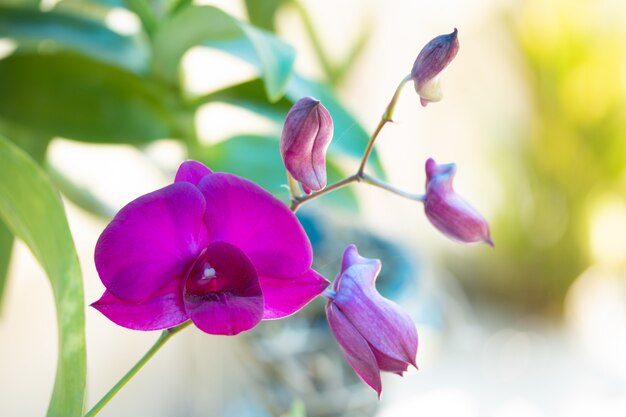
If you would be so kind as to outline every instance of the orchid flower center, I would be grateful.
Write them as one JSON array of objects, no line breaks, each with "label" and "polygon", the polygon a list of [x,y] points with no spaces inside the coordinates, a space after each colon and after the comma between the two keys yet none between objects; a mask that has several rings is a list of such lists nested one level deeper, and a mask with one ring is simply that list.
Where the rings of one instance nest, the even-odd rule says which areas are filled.
[{"label": "orchid flower center", "polygon": [[221,293],[225,292],[238,293],[241,289],[241,280],[245,282],[251,279],[254,283],[258,281],[254,267],[244,253],[234,245],[223,242],[213,242],[201,252],[187,273],[184,284],[186,293],[198,296],[203,296],[213,293]]},{"label": "orchid flower center", "polygon": [[223,286],[219,284],[222,280],[220,275],[208,260],[205,249],[201,254],[196,261],[187,275],[187,279],[185,285],[187,290],[198,295],[206,294],[210,292],[219,292]]},{"label": "orchid flower center", "polygon": [[215,277],[216,275],[216,271],[207,263],[203,272],[203,278],[206,279],[210,279]]}]

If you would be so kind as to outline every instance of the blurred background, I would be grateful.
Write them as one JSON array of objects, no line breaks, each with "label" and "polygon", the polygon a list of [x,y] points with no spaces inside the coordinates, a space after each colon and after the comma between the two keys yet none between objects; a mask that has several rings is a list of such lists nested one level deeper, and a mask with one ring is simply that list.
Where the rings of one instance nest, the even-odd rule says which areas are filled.
[{"label": "blurred background", "polygon": [[[435,36],[458,28],[461,50],[442,78],[444,100],[424,108],[408,85],[396,109],[395,123],[383,129],[371,170],[403,190],[423,192],[424,162],[429,157],[459,165],[455,188],[490,221],[495,247],[458,245],[437,233],[415,203],[363,185],[316,201],[302,210],[301,218],[315,247],[317,267],[331,280],[338,271],[342,247],[355,241],[364,256],[382,259],[381,292],[403,305],[416,319],[420,341],[418,366],[402,378],[386,374],[382,401],[352,374],[326,327],[321,300],[286,321],[264,323],[241,338],[222,338],[188,329],[171,341],[100,414],[104,416],[280,416],[300,399],[310,416],[467,416],[471,417],[626,416],[626,189],[626,2],[615,0],[485,0],[479,1],[323,0],[193,1],[218,7],[230,15],[273,33],[295,49],[295,72],[282,92],[270,89],[265,68],[246,51],[220,40],[188,49],[180,58],[181,70],[163,58],[189,39],[184,26],[158,27],[170,15],[186,13],[187,1],[63,0],[0,0],[0,133],[19,145],[44,167],[63,196],[84,275],[86,305],[99,298],[103,290],[93,264],[93,247],[109,218],[129,200],[169,183],[180,161],[190,157],[252,179],[284,200],[284,175],[277,146],[281,122],[292,102],[306,94],[320,97],[335,119],[335,137],[329,153],[329,175],[336,179],[356,169],[359,154],[399,81],[408,73],[421,47]],[[0,223],[0,416],[45,415],[56,368],[56,326],[54,304],[45,275],[22,243],[15,242]],[[88,407],[94,404],[148,348],[158,335],[128,331],[114,325],[94,310],[86,308]],[[144,14],[137,4],[150,5],[152,13]]]}]

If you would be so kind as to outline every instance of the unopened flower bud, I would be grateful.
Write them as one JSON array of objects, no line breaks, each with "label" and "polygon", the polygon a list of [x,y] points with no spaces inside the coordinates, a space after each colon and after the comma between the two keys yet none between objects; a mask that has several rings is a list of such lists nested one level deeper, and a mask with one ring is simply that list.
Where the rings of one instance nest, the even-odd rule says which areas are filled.
[{"label": "unopened flower bud", "polygon": [[419,96],[422,106],[426,106],[430,102],[440,101],[443,96],[439,80],[439,75],[455,57],[459,48],[456,27],[453,32],[449,34],[439,36],[431,40],[420,52],[413,66],[411,73],[411,77],[414,82],[415,89]]},{"label": "unopened flower bud", "polygon": [[322,190],[326,185],[326,153],[333,135],[333,122],[329,113],[321,102],[311,97],[304,97],[294,104],[288,113],[284,124],[280,144],[280,149],[283,161],[287,170],[292,177],[301,183],[304,191],[308,194],[312,191]]},{"label": "unopened flower bud", "polygon": [[453,181],[456,170],[456,164],[438,164],[431,158],[426,161],[426,195],[424,203],[426,216],[435,227],[445,235],[454,240],[466,243],[484,242],[493,247],[488,224],[481,214],[454,191],[453,186]]},{"label": "unopened flower bud", "polygon": [[387,371],[402,375],[408,368],[409,364],[414,366],[418,343],[416,327],[410,316],[397,305],[381,296],[376,289],[375,280],[381,268],[381,262],[376,259],[363,258],[358,254],[356,246],[350,245],[344,250],[341,272],[335,280],[331,291],[327,290],[328,302],[326,306],[327,317],[332,331],[346,359],[361,379],[376,391],[380,397],[382,390],[380,371]]}]

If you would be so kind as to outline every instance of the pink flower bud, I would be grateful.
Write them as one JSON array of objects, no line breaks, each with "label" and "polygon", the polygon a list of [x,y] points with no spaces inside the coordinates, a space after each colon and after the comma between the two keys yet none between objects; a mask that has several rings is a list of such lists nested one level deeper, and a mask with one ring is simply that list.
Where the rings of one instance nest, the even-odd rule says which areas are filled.
[{"label": "pink flower bud", "polygon": [[286,168],[293,178],[301,183],[304,190],[308,195],[312,191],[322,190],[326,185],[326,152],[333,135],[333,122],[329,113],[321,102],[311,97],[304,97],[294,104],[288,113],[284,124],[280,144],[280,150]]},{"label": "pink flower bud", "polygon": [[376,259],[363,258],[358,254],[356,246],[350,245],[344,250],[341,272],[335,280],[331,291],[327,290],[328,302],[326,306],[327,317],[332,331],[346,359],[361,379],[376,391],[380,397],[382,390],[380,371],[387,371],[402,375],[408,368],[409,364],[414,366],[418,343],[416,327],[409,315],[397,305],[381,296],[376,289],[375,280],[381,268],[381,262]]},{"label": "pink flower bud", "polygon": [[438,164],[431,158],[426,161],[426,195],[424,203],[426,216],[436,228],[451,239],[466,243],[484,242],[493,247],[488,224],[485,219],[470,205],[453,190],[453,181],[456,170],[456,164]]},{"label": "pink flower bud", "polygon": [[422,106],[426,106],[430,102],[440,101],[443,96],[439,80],[439,75],[455,57],[459,48],[456,27],[453,32],[449,34],[439,36],[431,40],[420,52],[413,66],[411,73],[411,77],[414,81],[415,89],[419,96]]}]

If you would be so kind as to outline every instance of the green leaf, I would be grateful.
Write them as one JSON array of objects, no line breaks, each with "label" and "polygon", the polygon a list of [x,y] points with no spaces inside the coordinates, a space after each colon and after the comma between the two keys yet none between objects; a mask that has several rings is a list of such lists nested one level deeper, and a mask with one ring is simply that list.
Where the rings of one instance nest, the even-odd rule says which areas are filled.
[{"label": "green leaf", "polygon": [[[341,104],[334,94],[328,87],[321,83],[306,79],[296,74],[294,74],[287,88],[286,96],[294,103],[301,98],[307,96],[312,96],[320,100],[330,113],[333,119],[334,125],[334,136],[329,149],[330,154],[335,152],[357,158],[361,158],[369,140],[369,136],[362,126],[355,119]],[[369,160],[368,165],[372,167],[378,176],[384,178],[384,171],[375,149]]]},{"label": "green leaf", "polygon": [[6,139],[0,137],[0,216],[14,235],[22,240],[30,249],[45,271],[51,283],[57,312],[59,350],[56,379],[47,416],[71,417],[82,415],[85,390],[86,368],[84,322],[84,301],[81,272],[76,252],[61,200],[44,172],[30,157]]},{"label": "green leaf", "polygon": [[16,7],[26,9],[38,9],[40,6],[41,0],[2,0],[2,6],[9,7]]},{"label": "green leaf", "polygon": [[11,257],[13,244],[13,236],[4,223],[0,219],[0,314],[2,310],[3,296],[7,281],[9,262]]},{"label": "green leaf", "polygon": [[158,24],[157,17],[159,2],[155,2],[151,5],[144,0],[127,0],[125,1],[129,8],[131,10],[137,15],[141,22],[143,28],[150,38],[152,36]]},{"label": "green leaf", "polygon": [[[369,136],[363,128],[356,120],[342,105],[330,89],[323,84],[305,79],[294,73],[287,89],[286,96],[274,104],[268,102],[261,92],[259,80],[250,81],[220,90],[196,99],[192,105],[197,107],[204,103],[216,101],[223,102],[239,106],[261,115],[280,125],[284,122],[287,112],[296,101],[305,96],[313,96],[320,100],[330,112],[334,122],[334,137],[329,148],[329,155],[333,157],[343,155],[360,159],[369,140]],[[380,177],[384,179],[384,171],[375,149],[368,163]]]},{"label": "green leaf", "polygon": [[191,4],[193,0],[164,0],[165,4],[165,7],[169,15],[170,14],[174,14],[178,12],[178,11]]},{"label": "green leaf", "polygon": [[154,38],[154,62],[156,74],[171,82],[177,82],[181,57],[191,46],[202,45],[219,49],[232,54],[250,63],[256,67],[264,81],[266,94],[271,102],[277,101],[283,95],[289,78],[292,72],[295,55],[293,48],[281,41],[270,33],[253,27],[236,19],[217,8],[210,6],[191,6],[182,9],[168,20],[162,23]]},{"label": "green leaf", "polygon": [[145,40],[138,36],[126,36],[116,33],[105,26],[104,22],[67,10],[62,9],[43,12],[36,10],[0,7],[0,38],[10,38],[18,42],[21,50],[49,51],[70,50],[86,55],[98,60],[136,72],[145,72],[148,67],[148,49]]},{"label": "green leaf", "polygon": [[288,0],[245,0],[245,4],[249,20],[252,24],[260,28],[271,32],[275,32],[275,17],[279,8]]},{"label": "green leaf", "polygon": [[288,199],[288,190],[282,186],[287,183],[286,176],[279,150],[277,138],[267,136],[242,135],[233,137],[210,146],[206,147],[200,156],[201,161],[214,171],[230,172],[253,181],[279,198],[285,201]]},{"label": "green leaf", "polygon": [[57,136],[89,142],[122,143],[140,144],[166,137],[177,137],[172,114],[167,111],[162,102],[164,94],[159,87],[129,72],[77,55],[67,54],[39,55],[17,54],[0,61],[0,118],[29,129],[40,135],[51,137]]},{"label": "green leaf", "polygon": [[[239,135],[205,148],[198,158],[214,171],[230,172],[251,180],[270,192],[283,201],[287,201],[289,197],[288,189],[283,186],[287,184],[286,174],[279,150],[279,141],[278,137],[250,135]],[[329,194],[319,199],[320,203],[331,204],[338,208],[349,210],[357,209],[357,201],[353,190],[348,187]],[[344,174],[330,155],[327,159],[327,173],[329,183],[345,178]]]},{"label": "green leaf", "polygon": [[[51,139],[49,136],[39,135],[27,127],[21,126],[4,119],[0,115],[0,136],[11,137],[11,141],[27,153],[38,163],[40,164],[45,160],[47,149]],[[0,103],[2,100],[1,93],[0,95]]]},{"label": "green leaf", "polygon": [[263,85],[261,79],[256,79],[213,92],[207,95],[195,99],[190,105],[196,107],[209,102],[222,102],[238,106],[265,117],[281,126],[285,119],[287,113],[293,104],[291,101],[284,97],[274,103],[270,103],[263,91]]},{"label": "green leaf", "polygon": [[[115,7],[128,8],[127,3],[126,5],[126,0],[60,0],[59,4],[68,3],[72,2],[73,3],[93,4],[111,7]],[[56,7],[58,7],[58,3],[57,5]]]}]

